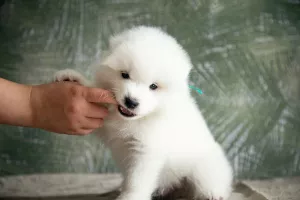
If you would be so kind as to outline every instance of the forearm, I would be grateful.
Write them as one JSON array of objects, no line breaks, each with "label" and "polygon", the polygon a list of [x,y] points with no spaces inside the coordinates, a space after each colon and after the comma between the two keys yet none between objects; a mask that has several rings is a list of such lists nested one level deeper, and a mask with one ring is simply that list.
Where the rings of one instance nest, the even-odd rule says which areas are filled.
[{"label": "forearm", "polygon": [[0,95],[1,93],[0,104],[1,107],[0,112],[0,124],[5,124],[19,126],[32,126],[32,111],[30,101],[30,96],[32,87],[16,83],[0,78]]}]

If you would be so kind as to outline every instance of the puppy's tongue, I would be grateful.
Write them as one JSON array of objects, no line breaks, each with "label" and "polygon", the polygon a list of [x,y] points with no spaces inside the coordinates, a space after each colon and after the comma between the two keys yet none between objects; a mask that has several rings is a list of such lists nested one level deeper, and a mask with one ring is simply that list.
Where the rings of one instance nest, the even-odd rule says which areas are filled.
[{"label": "puppy's tongue", "polygon": [[131,112],[127,109],[122,106],[120,106],[121,111],[126,114],[130,115],[134,114]]}]

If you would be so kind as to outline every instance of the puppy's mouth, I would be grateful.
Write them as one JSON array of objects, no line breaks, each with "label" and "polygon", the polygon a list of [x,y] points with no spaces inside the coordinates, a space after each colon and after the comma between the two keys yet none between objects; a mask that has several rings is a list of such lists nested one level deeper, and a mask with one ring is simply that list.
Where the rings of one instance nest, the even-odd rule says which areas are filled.
[{"label": "puppy's mouth", "polygon": [[133,117],[137,115],[135,114],[126,108],[120,105],[118,107],[118,112],[119,110],[120,114],[126,117]]}]

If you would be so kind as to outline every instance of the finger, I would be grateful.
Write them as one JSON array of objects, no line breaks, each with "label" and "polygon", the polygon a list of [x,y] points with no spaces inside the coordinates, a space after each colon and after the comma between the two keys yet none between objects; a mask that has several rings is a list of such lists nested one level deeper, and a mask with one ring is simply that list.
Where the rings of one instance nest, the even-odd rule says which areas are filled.
[{"label": "finger", "polygon": [[90,134],[95,130],[93,129],[81,129],[80,134],[77,135],[85,135]]},{"label": "finger", "polygon": [[95,130],[94,128],[92,129],[90,128],[88,129],[81,128],[79,129],[75,131],[76,130],[71,130],[67,132],[60,133],[60,134],[75,135],[79,136],[84,135],[86,135],[91,133]]},{"label": "finger", "polygon": [[82,129],[95,129],[100,128],[103,124],[103,119],[90,118],[86,118],[82,124]]},{"label": "finger", "polygon": [[88,105],[87,103],[86,113],[86,117],[93,118],[103,118],[107,116],[108,114],[108,109],[105,108],[101,106],[97,105],[93,103],[89,103]]},{"label": "finger", "polygon": [[85,97],[88,102],[99,103],[106,103],[117,104],[116,100],[114,98],[112,93],[106,90],[105,90],[98,88],[88,88],[85,93]]}]

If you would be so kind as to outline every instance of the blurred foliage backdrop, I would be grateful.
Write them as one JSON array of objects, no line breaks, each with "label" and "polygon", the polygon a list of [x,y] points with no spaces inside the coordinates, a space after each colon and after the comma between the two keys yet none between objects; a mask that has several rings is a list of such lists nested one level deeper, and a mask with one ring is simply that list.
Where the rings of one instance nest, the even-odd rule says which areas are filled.
[{"label": "blurred foliage backdrop", "polygon": [[[75,68],[90,77],[93,73],[92,69],[86,68],[101,55],[101,49],[107,48],[107,40],[111,34],[139,24],[160,26],[176,37],[187,50],[192,58],[194,65],[191,82],[203,90],[203,95],[194,94],[213,133],[217,139],[225,148],[239,178],[265,178],[279,176],[294,176],[300,174],[300,0],[138,0],[7,0],[1,8],[0,15],[0,76],[17,82],[33,84],[41,83],[49,76],[57,70],[65,68]],[[80,173],[111,172],[116,170],[109,153],[93,134],[86,137],[65,136],[34,129],[0,125],[0,175],[69,172]]]}]

